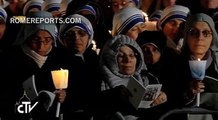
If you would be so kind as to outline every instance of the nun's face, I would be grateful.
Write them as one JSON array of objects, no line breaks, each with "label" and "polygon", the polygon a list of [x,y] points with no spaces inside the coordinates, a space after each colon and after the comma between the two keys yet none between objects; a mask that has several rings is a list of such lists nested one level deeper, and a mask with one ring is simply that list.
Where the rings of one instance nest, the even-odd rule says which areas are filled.
[{"label": "nun's face", "polygon": [[151,44],[147,44],[143,46],[142,49],[144,55],[144,59],[146,64],[153,64],[157,63],[160,59],[161,55],[160,50],[159,52],[158,48]]},{"label": "nun's face", "polygon": [[119,50],[117,58],[119,70],[120,73],[126,75],[133,75],[135,73],[137,60],[134,52],[131,48],[125,45],[119,48],[121,49]]},{"label": "nun's face", "polygon": [[201,6],[205,9],[217,9],[218,7],[218,0],[200,0]]},{"label": "nun's face", "polygon": [[196,22],[190,30],[188,31],[187,36],[187,43],[189,47],[191,54],[197,58],[203,58],[206,53],[210,47],[212,42],[212,31],[209,26],[206,22]]},{"label": "nun's face", "polygon": [[1,40],[4,34],[6,28],[6,24],[4,23],[0,23],[0,40]]},{"label": "nun's face", "polygon": [[68,48],[69,49],[75,50],[78,54],[83,54],[85,51],[87,47],[89,40],[89,35],[84,31],[78,28],[74,28],[76,27],[73,28],[69,31],[67,32],[66,37],[64,40],[64,46]]},{"label": "nun's face", "polygon": [[182,20],[174,19],[173,20],[169,20],[163,27],[163,32],[166,37],[170,40],[176,40],[177,36],[178,38],[178,33],[180,25],[183,21]]},{"label": "nun's face", "polygon": [[127,30],[129,31],[125,34],[134,40],[136,40],[138,36],[139,33],[143,32],[146,28],[146,27],[145,23],[141,23],[139,24],[138,24],[133,27],[129,30]]},{"label": "nun's face", "polygon": [[14,9],[11,11],[15,13],[13,14],[19,14],[20,10],[21,12],[23,8],[23,6],[26,2],[28,0],[9,0],[10,9]]},{"label": "nun's face", "polygon": [[115,13],[119,11],[120,9],[128,7],[136,7],[136,6],[132,0],[111,0],[111,4],[113,12]]},{"label": "nun's face", "polygon": [[40,55],[43,56],[47,56],[53,45],[53,38],[48,31],[43,30],[39,30],[38,32],[29,39],[29,44],[30,48]]},{"label": "nun's face", "polygon": [[164,7],[171,6],[176,4],[176,0],[163,0],[163,3]]},{"label": "nun's face", "polygon": [[51,12],[51,13],[54,18],[60,18],[62,15],[60,11],[56,10],[54,11]]},{"label": "nun's face", "polygon": [[36,12],[41,11],[41,10],[37,8],[33,8],[29,10],[28,13],[32,12]]}]

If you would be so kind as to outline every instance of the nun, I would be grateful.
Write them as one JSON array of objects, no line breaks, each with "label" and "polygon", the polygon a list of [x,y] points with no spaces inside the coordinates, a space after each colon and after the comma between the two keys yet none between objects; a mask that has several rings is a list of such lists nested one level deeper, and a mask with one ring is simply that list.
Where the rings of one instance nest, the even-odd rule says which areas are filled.
[{"label": "nun", "polygon": [[[184,50],[181,54],[179,58],[179,80],[183,80],[186,84],[184,85],[186,89],[184,89],[186,97],[189,102],[190,103],[194,103],[196,106],[196,99],[197,93],[201,93],[201,95],[200,106],[203,107],[207,108],[216,109],[218,108],[217,101],[217,90],[218,90],[216,85],[218,85],[216,82],[212,83],[211,79],[217,80],[218,71],[217,60],[218,55],[217,53],[218,47],[217,49],[218,43],[218,36],[215,29],[215,25],[213,19],[209,16],[203,13],[193,14],[188,20],[187,18],[187,22],[185,25],[185,43]],[[206,61],[205,69],[203,69],[205,72],[205,78],[203,75],[203,80],[200,80],[200,78],[193,77],[191,73],[191,70],[189,66],[189,61],[191,60],[197,60]],[[182,71],[187,71],[185,72],[180,72]],[[214,101],[212,103],[212,100],[216,100]]]},{"label": "nun", "polygon": [[165,8],[162,13],[158,23],[158,28],[163,32],[167,39],[167,40],[166,44],[170,51],[171,51],[176,55],[178,55],[181,51],[181,49],[183,45],[183,34],[179,34],[183,31],[183,24],[186,20],[188,16],[190,11],[189,8],[186,7],[181,5],[173,5]]},{"label": "nun", "polygon": [[57,17],[58,18],[62,16],[61,11],[60,13],[61,5],[61,1],[63,0],[45,0],[42,5],[42,10],[44,11],[51,12],[53,16],[53,17]]},{"label": "nun", "polygon": [[141,10],[137,9],[139,8],[131,7],[127,7],[123,9],[122,9],[118,12],[114,14],[113,19],[112,32],[112,36],[115,36],[120,34],[129,36],[131,38],[134,40],[136,40],[138,36],[138,34],[145,30],[146,26],[145,24],[146,20],[144,15]]},{"label": "nun", "polygon": [[25,16],[30,12],[39,11],[43,10],[42,9],[43,0],[30,0],[26,2],[23,8],[23,15]]},{"label": "nun", "polygon": [[6,27],[7,14],[5,10],[3,9],[5,8],[0,7],[0,27],[1,25],[0,30],[0,42],[1,44],[1,40],[3,37]]},{"label": "nun", "polygon": [[[88,19],[81,15],[77,14],[74,14],[69,16],[65,19],[77,20],[76,19],[80,21],[76,21],[69,23],[61,24],[59,31],[59,41],[63,48],[67,50],[67,54],[68,52],[70,57],[75,55],[79,60],[76,62],[70,60],[72,59],[69,59],[69,61],[72,65],[72,63],[81,65],[74,69],[76,69],[75,73],[69,73],[75,76],[71,79],[69,79],[69,85],[67,93],[66,101],[65,106],[65,113],[66,119],[76,119],[87,120],[91,118],[92,116],[91,112],[92,113],[93,104],[94,100],[99,92],[100,92],[101,82],[98,66],[99,60],[97,53],[92,49],[92,41],[94,33],[92,26],[92,25]],[[73,69],[75,68],[69,68],[69,70]]]},{"label": "nun", "polygon": [[[146,105],[142,105],[143,107],[139,107],[135,106],[135,109],[130,99],[132,95],[134,96],[134,92],[130,90],[131,85],[135,86],[131,82],[133,79],[143,86],[145,87],[151,84],[158,84],[159,82],[154,76],[150,76],[144,63],[144,59],[142,51],[140,47],[137,42],[133,40],[129,37],[125,35],[118,35],[107,41],[102,51],[100,58],[100,64],[101,72],[103,77],[102,86],[101,91],[102,89],[101,97],[98,103],[100,109],[98,115],[95,116],[100,120],[104,119],[131,120],[145,119],[148,118],[150,119],[148,111],[151,111],[148,109],[155,109],[155,107],[161,105],[167,101],[167,97],[165,93],[161,91],[157,97],[151,100],[153,101],[148,106],[150,107],[145,107]],[[135,91],[140,90],[136,88]]]},{"label": "nun", "polygon": [[[30,76],[35,75],[35,87],[38,92],[42,90],[46,90],[56,95],[54,102],[59,102],[63,103],[65,99],[66,94],[65,90],[56,90],[51,76],[51,70],[57,70],[61,68],[66,68],[63,66],[64,62],[64,57],[62,53],[55,47],[57,30],[56,25],[52,23],[47,24],[42,22],[43,23],[24,24],[24,26],[21,30],[17,39],[14,43],[13,48],[5,52],[3,57],[3,61],[1,65],[3,69],[1,78],[5,83],[5,88],[7,88],[7,94],[3,94],[2,98],[7,98],[5,104],[9,111],[3,118],[8,119],[19,119],[20,115],[25,118],[28,117],[35,119],[52,119],[56,116],[52,108],[57,106],[52,106],[48,109],[41,106],[47,103],[41,103],[40,107],[36,107],[31,113],[31,116],[24,116],[15,112],[16,108],[15,104],[23,95],[25,93],[23,87],[23,82],[27,80]],[[51,13],[43,11],[37,12],[31,12],[27,17],[40,18],[50,18],[52,17]],[[32,100],[41,100],[40,97],[36,97],[31,98],[31,97],[27,95]]]}]

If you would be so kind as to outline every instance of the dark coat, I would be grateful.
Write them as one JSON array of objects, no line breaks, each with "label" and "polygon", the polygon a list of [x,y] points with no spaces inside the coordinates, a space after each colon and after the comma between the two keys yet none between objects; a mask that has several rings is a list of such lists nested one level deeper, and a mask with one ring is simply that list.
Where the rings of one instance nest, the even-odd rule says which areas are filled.
[{"label": "dark coat", "polygon": [[[25,54],[24,53],[20,47],[14,47],[12,50],[8,51],[2,56],[3,61],[2,59],[1,65],[2,69],[1,79],[3,83],[5,89],[3,90],[5,94],[1,97],[6,99],[1,99],[7,104],[4,104],[6,108],[9,108],[10,112],[6,113],[6,117],[10,117],[15,116],[13,111],[16,111],[15,104],[23,96],[24,92],[23,88],[22,87],[22,83],[28,78],[33,75],[35,75],[35,80],[37,91],[38,92],[42,90],[47,90],[51,92],[55,92],[55,88],[52,80],[51,73],[52,70],[57,70],[64,67],[65,62],[63,62],[64,58],[62,57],[65,56],[61,53],[55,48],[53,48],[51,52],[50,52],[46,61],[44,65],[40,69],[38,66],[33,59],[32,59]],[[9,113],[11,114],[13,115],[9,115]],[[10,118],[8,119],[12,119],[14,118]]]},{"label": "dark coat", "polygon": [[[189,90],[189,85],[191,81],[192,80],[193,80],[192,76],[191,75],[191,71],[189,66],[189,62],[188,62],[190,59],[189,54],[186,52],[185,52],[180,55],[179,63],[178,66],[179,64],[178,74],[178,78],[183,85],[184,87],[182,88],[184,92],[184,95],[186,95],[185,93],[191,92]],[[218,73],[217,68],[218,70],[217,61],[217,54],[216,52],[212,52],[212,50],[207,51],[209,52],[208,55],[209,53],[209,58],[207,58],[207,63],[206,67],[205,76],[209,76],[214,78],[217,79],[218,79]],[[205,84],[205,92],[214,92],[216,91],[211,91],[211,89],[214,89],[210,87],[210,86],[207,79],[204,79],[203,81]],[[185,100],[188,100],[186,99],[185,98],[188,96],[184,96],[184,99]],[[185,101],[183,101],[185,102],[187,101]]]},{"label": "dark coat", "polygon": [[[85,120],[89,119],[92,115],[93,109],[95,109],[95,105],[93,104],[96,97],[100,92],[101,84],[100,74],[98,67],[98,57],[95,51],[93,51],[90,46],[85,52],[83,55],[84,55],[84,59],[83,61],[81,57],[77,57],[77,61],[73,62],[70,58],[68,60],[69,64],[74,64],[74,66],[72,67],[68,66],[69,71],[70,69],[71,76],[69,76],[69,85],[67,91],[67,97],[64,106],[65,115],[67,119],[74,119]],[[71,53],[69,53],[69,57],[72,57],[71,55],[73,55],[71,50]]]}]

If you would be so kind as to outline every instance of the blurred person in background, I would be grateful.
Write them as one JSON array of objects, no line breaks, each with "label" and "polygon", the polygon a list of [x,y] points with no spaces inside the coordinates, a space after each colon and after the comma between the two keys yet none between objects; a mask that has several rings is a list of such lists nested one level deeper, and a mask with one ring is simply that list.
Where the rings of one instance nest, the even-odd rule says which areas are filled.
[{"label": "blurred person in background", "polygon": [[142,11],[137,8],[133,7],[127,7],[114,14],[113,21],[112,36],[115,36],[120,34],[129,36],[131,38],[134,40],[136,40],[138,36],[138,34],[145,30],[146,28],[145,21],[146,21],[145,17],[146,18],[142,12]]},{"label": "blurred person in background", "polygon": [[[10,19],[15,16],[22,16],[23,11],[23,7],[27,0],[8,0],[9,4],[8,6],[4,8],[8,15],[6,23],[7,28],[6,26],[6,28],[5,33],[3,37],[2,43],[3,45],[3,49],[8,49],[12,47],[12,45],[16,39],[17,35],[18,34],[20,29],[21,29],[21,24],[13,23],[10,22]],[[11,31],[13,31],[13,35],[11,35]]]},{"label": "blurred person in background", "polygon": [[[110,30],[112,30],[113,18],[114,14],[121,10],[122,9],[128,7],[133,7],[138,8],[139,4],[139,0],[108,0],[108,6],[107,4],[108,8],[105,10],[107,10],[106,12],[110,14],[106,14],[105,19],[107,24],[106,25],[108,26],[108,30],[112,31]],[[100,2],[102,2],[101,0]]]},{"label": "blurred person in background", "polygon": [[218,0],[192,0],[190,4],[190,7],[189,7],[191,11],[192,14],[197,13],[204,13],[210,16],[211,18],[218,10]]},{"label": "blurred person in background", "polygon": [[88,2],[87,4],[78,9],[75,13],[80,14],[86,17],[91,23],[93,27],[94,33],[93,40],[96,44],[96,48],[93,49],[102,49],[106,41],[112,37],[105,25],[104,22],[104,17],[101,15],[103,14],[101,8],[98,3],[94,2]]},{"label": "blurred person in background", "polygon": [[160,0],[160,9],[162,10],[167,7],[169,6],[176,5],[177,0]]},{"label": "blurred person in background", "polygon": [[7,7],[9,5],[8,1],[4,0],[1,0],[0,2],[0,6],[3,8]]},{"label": "blurred person in background", "polygon": [[62,0],[45,0],[42,4],[42,10],[45,11],[51,12],[54,18],[58,18],[62,17],[62,15],[60,11],[61,3]]},{"label": "blurred person in background", "polygon": [[2,39],[5,32],[6,26],[7,14],[5,10],[1,7],[0,8],[0,53],[3,52],[2,46],[3,48],[2,44],[3,46],[2,42]]},{"label": "blurred person in background", "polygon": [[27,1],[24,5],[23,10],[23,15],[25,16],[30,12],[41,11],[42,10],[42,6],[43,0],[31,0]]},{"label": "blurred person in background", "polygon": [[139,2],[139,0],[111,0],[111,6],[114,13],[115,13],[122,9],[122,8],[129,7],[136,7],[137,9]]}]

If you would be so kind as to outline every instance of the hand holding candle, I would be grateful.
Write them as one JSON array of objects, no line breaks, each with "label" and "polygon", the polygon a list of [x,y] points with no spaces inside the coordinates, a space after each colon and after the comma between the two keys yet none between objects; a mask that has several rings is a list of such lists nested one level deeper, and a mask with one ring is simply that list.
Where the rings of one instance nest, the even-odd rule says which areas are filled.
[{"label": "hand holding candle", "polygon": [[[203,80],[205,76],[206,62],[207,62],[206,60],[202,60],[198,59],[199,60],[191,60],[189,61],[189,65],[191,72],[192,78],[196,79],[197,80]],[[199,108],[200,104],[200,94],[198,91],[197,96],[197,105]]]},{"label": "hand holding candle", "polygon": [[[55,88],[60,90],[63,89],[67,88],[68,84],[68,70],[64,69],[60,69],[62,70],[57,70],[51,71],[53,82],[55,86]],[[59,117],[60,107],[60,102],[57,103],[56,117]]]},{"label": "hand holding candle", "polygon": [[62,89],[58,89],[60,90],[56,90],[54,93],[56,94],[57,98],[61,104],[62,103],[63,103],[66,97],[66,90]]}]

